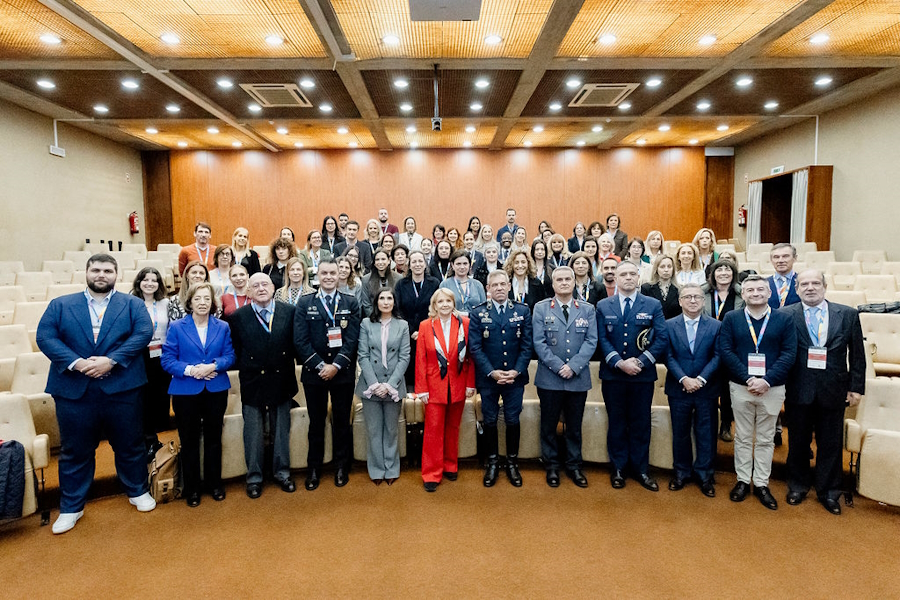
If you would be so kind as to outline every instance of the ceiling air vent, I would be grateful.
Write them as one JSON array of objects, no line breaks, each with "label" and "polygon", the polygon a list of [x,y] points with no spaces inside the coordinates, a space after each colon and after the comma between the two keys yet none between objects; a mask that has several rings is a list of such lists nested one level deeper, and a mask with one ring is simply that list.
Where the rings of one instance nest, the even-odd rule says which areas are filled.
[{"label": "ceiling air vent", "polygon": [[626,83],[622,84],[612,83],[604,83],[600,84],[586,84],[582,86],[568,106],[571,107],[615,107],[636,89],[641,84],[635,83]]},{"label": "ceiling air vent", "polygon": [[245,91],[262,107],[300,107],[307,108],[313,106],[295,83],[289,83],[287,84],[240,84],[240,87]]}]

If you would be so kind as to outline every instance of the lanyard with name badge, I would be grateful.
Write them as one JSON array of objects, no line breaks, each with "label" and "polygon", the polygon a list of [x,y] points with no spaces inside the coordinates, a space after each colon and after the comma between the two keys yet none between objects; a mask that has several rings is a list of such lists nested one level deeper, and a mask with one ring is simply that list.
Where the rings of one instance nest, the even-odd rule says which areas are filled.
[{"label": "lanyard with name badge", "polygon": [[721,321],[721,315],[724,308],[725,302],[724,300],[720,301],[719,295],[717,289],[714,293],[715,305],[716,319]]},{"label": "lanyard with name badge", "polygon": [[157,334],[158,323],[157,301],[154,301],[152,305],[152,310],[151,319],[153,326],[153,335],[151,341],[148,346],[149,354],[149,358],[158,358],[161,356],[162,344]]},{"label": "lanyard with name badge", "polygon": [[98,323],[94,326],[92,322],[92,326],[94,342],[96,344],[102,324],[103,319],[108,308],[108,303],[106,308],[102,312],[98,314],[92,303],[89,306],[91,312],[95,318]]},{"label": "lanyard with name badge", "polygon": [[334,295],[335,304],[334,313],[329,310],[324,293],[319,294],[320,302],[329,318],[331,322],[331,326],[327,328],[328,348],[340,348],[342,345],[342,334],[341,327],[338,327],[335,317],[336,313],[337,315],[340,296],[336,291]]},{"label": "lanyard with name badge", "polygon": [[[824,319],[820,319],[817,329],[815,339],[810,338],[814,345],[808,348],[807,369],[824,370],[827,368],[827,350],[824,346],[823,341],[824,335]],[[808,330],[812,331],[811,323],[807,313],[805,319]]]},{"label": "lanyard with name badge", "polygon": [[[210,247],[208,246],[207,245],[206,253],[204,257],[203,258],[203,264],[205,265],[207,264],[210,251]],[[198,258],[201,256],[199,247],[195,242],[195,249],[197,250]]]},{"label": "lanyard with name badge", "polygon": [[249,297],[246,295],[242,295],[245,299],[243,304],[241,304],[238,300],[238,296],[235,289],[233,289],[232,292],[236,308],[240,308],[247,305],[249,302]]},{"label": "lanyard with name badge", "polygon": [[267,322],[263,320],[258,311],[254,311],[256,317],[260,323],[265,329],[267,333],[271,333],[271,327],[274,317],[274,309],[272,309]]},{"label": "lanyard with name badge", "polygon": [[749,329],[751,338],[755,346],[755,352],[748,354],[748,374],[751,376],[760,377],[765,376],[766,372],[765,361],[765,354],[759,353],[759,348],[767,327],[771,314],[771,308],[767,308],[766,314],[759,335],[756,334],[748,309],[744,308],[745,316]]}]

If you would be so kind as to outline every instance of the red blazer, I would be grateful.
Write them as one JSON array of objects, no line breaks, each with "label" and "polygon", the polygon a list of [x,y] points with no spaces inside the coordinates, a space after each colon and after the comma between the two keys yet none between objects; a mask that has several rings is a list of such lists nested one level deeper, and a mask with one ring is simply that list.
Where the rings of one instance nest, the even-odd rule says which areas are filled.
[{"label": "red blazer", "polygon": [[[475,388],[475,369],[467,349],[462,371],[458,371],[458,357],[455,352],[444,349],[448,360],[447,377],[441,380],[440,368],[435,343],[435,336],[443,346],[444,337],[439,318],[424,320],[419,327],[419,335],[417,340],[415,374],[415,390],[416,394],[429,393],[429,402],[448,404],[447,391],[448,379],[450,390],[450,402],[460,402],[465,400],[466,388]],[[455,316],[451,321],[450,341],[451,347],[455,349],[459,326]],[[468,336],[469,322],[468,317],[461,317],[466,342],[468,347]]]}]

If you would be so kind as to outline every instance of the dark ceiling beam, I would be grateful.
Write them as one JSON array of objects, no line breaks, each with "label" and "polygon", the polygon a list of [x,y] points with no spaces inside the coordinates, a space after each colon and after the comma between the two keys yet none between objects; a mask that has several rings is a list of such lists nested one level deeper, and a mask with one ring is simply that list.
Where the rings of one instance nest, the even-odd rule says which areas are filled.
[{"label": "dark ceiling beam", "polygon": [[64,58],[62,59],[14,59],[0,60],[0,70],[37,70],[60,71],[92,70],[113,71],[140,71],[139,67],[128,61],[122,60],[99,60]]},{"label": "dark ceiling beam", "polygon": [[664,100],[646,111],[634,121],[631,127],[622,130],[597,147],[604,148],[614,146],[633,133],[645,127],[656,118],[715,81],[739,65],[755,57],[772,43],[834,2],[836,0],[807,0],[771,23],[722,59],[717,64]]},{"label": "dark ceiling beam", "polygon": [[584,4],[584,0],[555,0],[549,12],[539,35],[533,46],[525,69],[523,70],[490,146],[491,149],[500,149],[504,147],[506,139],[515,125],[515,121],[521,114],[557,53],[562,42]]}]

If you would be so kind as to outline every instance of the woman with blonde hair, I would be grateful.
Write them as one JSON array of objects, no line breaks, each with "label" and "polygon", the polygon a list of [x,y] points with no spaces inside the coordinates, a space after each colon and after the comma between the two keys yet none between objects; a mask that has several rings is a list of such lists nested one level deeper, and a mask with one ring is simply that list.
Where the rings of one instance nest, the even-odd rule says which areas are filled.
[{"label": "woman with blonde hair", "polygon": [[298,253],[298,257],[303,261],[307,278],[310,286],[314,289],[318,289],[318,266],[320,262],[331,259],[332,255],[330,251],[322,248],[322,235],[319,230],[315,229],[309,231],[307,238],[307,247]]},{"label": "woman with blonde hair", "polygon": [[486,244],[495,241],[492,226],[488,224],[482,224],[479,234],[476,239],[475,245],[475,249],[482,250]]},{"label": "woman with blonde hair", "polygon": [[357,275],[352,262],[347,256],[340,256],[336,261],[338,268],[338,291],[352,295],[356,298],[357,302],[361,304],[363,290],[361,282]]},{"label": "woman with blonde hair", "polygon": [[652,265],[655,259],[665,254],[665,241],[662,233],[657,230],[652,230],[647,235],[645,239],[645,252],[643,258],[644,262]]},{"label": "woman with blonde hair", "polygon": [[560,266],[567,265],[570,255],[568,251],[567,241],[561,234],[555,233],[550,237],[549,246],[549,255],[547,260],[550,267],[554,269]]},{"label": "woman with blonde hair", "polygon": [[261,271],[261,266],[258,253],[250,247],[249,240],[249,233],[247,229],[243,227],[239,227],[234,230],[232,237],[232,248],[234,256],[235,264],[242,264],[250,275],[254,274]]},{"label": "woman with blonde hair", "polygon": [[674,279],[675,267],[675,262],[673,258],[667,255],[662,255],[656,259],[652,266],[650,282],[641,285],[641,294],[657,299],[662,305],[664,316],[667,319],[677,316],[683,312],[679,302],[679,288]]},{"label": "woman with blonde hair", "polygon": [[597,240],[598,246],[598,251],[596,259],[596,262],[600,263],[607,258],[612,258],[620,262],[622,257],[615,253],[615,239],[609,232],[601,234]]},{"label": "woman with blonde hair", "polygon": [[702,286],[706,280],[704,269],[700,265],[698,248],[692,243],[683,243],[678,246],[675,255],[675,263],[676,269],[675,278],[678,285],[682,286],[688,283],[693,283]]},{"label": "woman with blonde hair", "polygon": [[229,271],[229,278],[231,282],[231,290],[220,298],[222,309],[223,318],[227,319],[237,310],[250,303],[250,299],[248,293],[249,274],[247,268],[241,264],[234,264]]},{"label": "woman with blonde hair", "polygon": [[305,263],[300,257],[293,257],[288,260],[285,266],[285,271],[284,286],[276,290],[274,297],[276,301],[284,302],[296,306],[301,296],[305,294],[316,292],[309,283],[308,271]]},{"label": "woman with blonde hair", "polygon": [[708,228],[701,228],[695,235],[692,241],[693,245],[698,249],[698,259],[700,264],[700,268],[704,270],[710,265],[718,260],[719,256],[715,250],[716,240],[714,232]]}]

